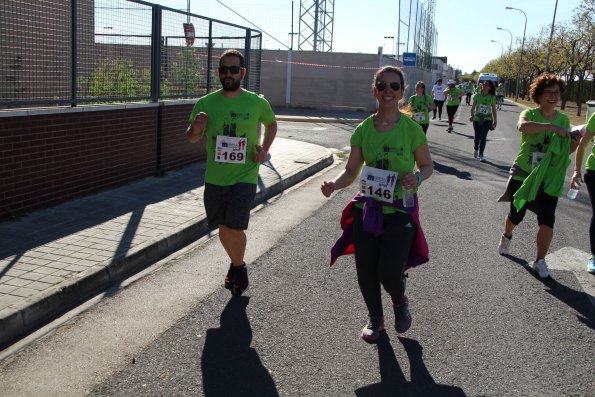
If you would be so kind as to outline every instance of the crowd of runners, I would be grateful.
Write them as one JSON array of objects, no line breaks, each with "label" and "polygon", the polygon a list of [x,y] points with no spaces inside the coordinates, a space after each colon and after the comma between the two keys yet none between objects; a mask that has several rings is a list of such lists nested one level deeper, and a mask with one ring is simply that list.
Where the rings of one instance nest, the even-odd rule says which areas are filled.
[{"label": "crowd of runners", "polygon": [[[479,81],[476,87],[471,82],[461,85],[452,80],[437,80],[428,93],[424,81],[416,82],[415,94],[405,100],[405,79],[402,69],[385,65],[372,76],[371,92],[377,103],[377,111],[359,124],[351,136],[351,151],[343,169],[333,180],[322,182],[321,193],[327,197],[355,182],[361,187],[344,209],[340,221],[343,232],[331,250],[331,265],[342,255],[354,254],[358,285],[368,312],[368,320],[360,335],[364,340],[375,341],[386,327],[381,295],[383,289],[391,296],[395,332],[404,333],[410,328],[412,321],[406,289],[407,270],[429,261],[429,248],[423,232],[417,192],[433,174],[433,167],[427,135],[430,119],[441,121],[445,102],[448,120],[447,133],[454,131],[454,119],[464,97],[475,134],[473,156],[483,162],[488,133],[496,128],[498,111],[502,106],[504,91],[491,80]],[[191,113],[186,134],[191,143],[206,138],[207,165],[205,178],[204,203],[209,226],[219,230],[219,239],[230,260],[229,269],[223,285],[235,295],[241,295],[249,286],[247,266],[244,259],[247,242],[246,234],[258,176],[259,165],[267,159],[277,131],[275,116],[267,99],[240,87],[246,72],[243,55],[237,50],[227,50],[220,57],[218,72],[222,88],[199,99]],[[571,131],[568,117],[556,109],[566,84],[559,76],[544,73],[532,82],[529,94],[536,106],[521,112],[517,125],[520,136],[520,147],[511,169],[506,189],[499,200],[510,202],[498,248],[499,254],[508,255],[511,249],[513,230],[523,219],[528,208],[537,214],[536,256],[531,265],[537,276],[543,279],[552,277],[545,260],[553,235],[557,203],[562,191],[570,156],[580,144],[572,183],[575,188],[583,184],[582,165],[584,150],[595,136],[595,114],[589,121],[582,136]],[[595,148],[587,160],[584,181],[595,203]],[[595,221],[591,220],[591,252],[595,254]],[[593,255],[587,264],[589,272],[595,273],[595,260]],[[261,137],[260,124],[266,126]]]}]

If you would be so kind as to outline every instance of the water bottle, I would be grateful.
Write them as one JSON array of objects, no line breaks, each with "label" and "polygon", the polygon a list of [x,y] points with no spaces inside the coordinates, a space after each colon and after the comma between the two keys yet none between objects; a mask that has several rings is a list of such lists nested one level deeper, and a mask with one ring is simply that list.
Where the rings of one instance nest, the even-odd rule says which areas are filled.
[{"label": "water bottle", "polygon": [[407,208],[414,207],[415,205],[415,193],[411,190],[403,190],[403,207]]},{"label": "water bottle", "polygon": [[567,193],[567,198],[571,200],[572,200],[576,199],[577,195],[579,191],[580,190],[572,187],[570,187]]}]

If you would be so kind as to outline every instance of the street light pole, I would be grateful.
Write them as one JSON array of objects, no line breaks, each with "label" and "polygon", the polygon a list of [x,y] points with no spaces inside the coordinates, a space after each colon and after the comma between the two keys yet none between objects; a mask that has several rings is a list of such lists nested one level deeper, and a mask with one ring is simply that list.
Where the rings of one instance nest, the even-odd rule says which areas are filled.
[{"label": "street light pole", "polygon": [[545,66],[545,72],[549,72],[549,61],[552,49],[551,47],[552,43],[552,40],[554,32],[556,14],[557,10],[558,0],[556,0],[553,19],[551,27],[551,30],[550,37],[548,45],[548,49]]},{"label": "street light pole", "polygon": [[[395,51],[394,53],[395,48],[394,41],[395,41],[395,37],[393,36],[384,36],[384,39],[392,39],[392,44],[391,51],[395,56]],[[396,55],[395,58],[396,60]]]},{"label": "street light pole", "polygon": [[501,58],[503,55],[503,51],[504,47],[502,43],[500,42],[495,40],[491,40],[491,42],[495,42],[501,45]]},{"label": "street light pole", "polygon": [[507,29],[499,27],[497,27],[497,30],[502,30],[506,31],[510,34],[510,38],[509,51],[509,55],[511,52],[511,48],[512,44],[513,36],[511,31]]},{"label": "street light pole", "polygon": [[505,9],[510,10],[516,10],[522,12],[525,18],[525,21],[524,30],[521,48],[521,59],[519,59],[517,71],[517,77],[515,95],[515,100],[518,100],[519,94],[520,72],[520,70],[522,58],[524,51],[524,46],[526,30],[527,21],[527,17],[525,13],[525,12],[520,9],[511,7],[505,7]]}]

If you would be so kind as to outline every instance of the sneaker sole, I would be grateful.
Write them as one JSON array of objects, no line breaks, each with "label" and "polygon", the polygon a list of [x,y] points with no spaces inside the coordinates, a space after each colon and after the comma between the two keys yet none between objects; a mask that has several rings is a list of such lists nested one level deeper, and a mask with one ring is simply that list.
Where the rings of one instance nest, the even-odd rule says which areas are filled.
[{"label": "sneaker sole", "polygon": [[378,336],[375,337],[371,336],[366,336],[362,334],[360,334],[360,338],[363,340],[368,341],[375,341],[379,339],[380,338],[380,334],[385,331],[385,327],[383,326],[379,329]]}]

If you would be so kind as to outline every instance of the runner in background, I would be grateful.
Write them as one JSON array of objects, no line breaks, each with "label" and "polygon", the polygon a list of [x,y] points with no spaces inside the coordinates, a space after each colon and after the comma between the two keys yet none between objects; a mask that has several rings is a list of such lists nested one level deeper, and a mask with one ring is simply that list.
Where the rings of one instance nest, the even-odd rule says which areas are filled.
[{"label": "runner in background", "polygon": [[473,95],[474,87],[472,81],[468,81],[465,89],[466,97],[466,105],[470,105],[471,103],[471,99]]},{"label": "runner in background", "polygon": [[444,103],[446,98],[444,92],[446,88],[443,84],[442,79],[438,79],[432,89],[431,93],[434,101],[435,107],[433,110],[433,120],[435,120],[437,111],[438,113],[439,120],[441,120],[442,112]]},{"label": "runner in background", "polygon": [[481,162],[485,162],[484,153],[486,145],[488,132],[496,128],[497,120],[497,116],[495,90],[494,82],[490,80],[485,80],[482,84],[482,91],[474,96],[469,120],[473,122],[474,134],[474,157]]},{"label": "runner in background", "polygon": [[408,101],[412,118],[422,127],[424,134],[426,134],[430,123],[429,116],[429,111],[434,110],[436,106],[431,96],[427,95],[425,92],[425,83],[421,81],[418,81],[415,87],[416,93],[409,98]]},{"label": "runner in background", "polygon": [[446,96],[446,100],[448,120],[448,124],[447,132],[452,133],[453,127],[454,117],[456,113],[461,102],[461,98],[464,94],[464,91],[461,89],[456,87],[456,84],[454,80],[449,80],[447,89],[443,92]]},{"label": "runner in background", "polygon": [[504,101],[504,88],[502,84],[499,84],[496,89],[496,95],[497,109],[500,110],[502,109],[502,105]]}]

